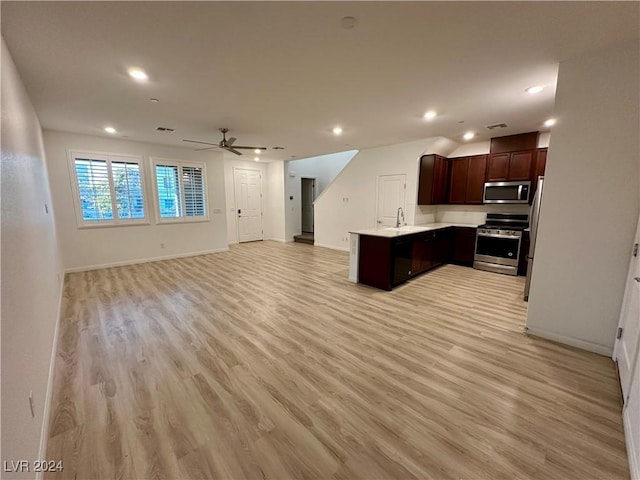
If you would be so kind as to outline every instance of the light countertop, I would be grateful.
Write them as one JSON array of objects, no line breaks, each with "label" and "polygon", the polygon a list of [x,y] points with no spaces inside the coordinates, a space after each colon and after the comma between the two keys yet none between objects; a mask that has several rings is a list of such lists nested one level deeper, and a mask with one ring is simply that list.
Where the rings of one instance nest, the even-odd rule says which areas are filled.
[{"label": "light countertop", "polygon": [[397,228],[389,227],[385,227],[369,229],[364,229],[351,231],[348,233],[363,235],[367,235],[391,238],[407,235],[430,231],[452,227],[460,227],[477,228],[478,224],[446,223],[433,223],[429,224],[412,226],[405,226]]}]

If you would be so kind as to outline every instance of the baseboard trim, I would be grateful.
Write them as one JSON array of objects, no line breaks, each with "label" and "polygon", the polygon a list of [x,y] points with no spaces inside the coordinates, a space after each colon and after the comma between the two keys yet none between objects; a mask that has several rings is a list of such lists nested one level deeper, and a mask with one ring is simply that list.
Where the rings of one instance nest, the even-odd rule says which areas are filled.
[{"label": "baseboard trim", "polygon": [[333,245],[319,243],[315,242],[317,243],[314,243],[314,246],[326,248],[330,249],[335,250],[341,251],[348,252],[350,251],[348,247],[337,247]]},{"label": "baseboard trim", "polygon": [[631,480],[640,480],[640,458],[636,457],[638,450],[634,444],[634,440],[632,436],[632,428],[630,424],[631,421],[629,417],[628,409],[625,409],[623,413],[623,419],[625,438]]},{"label": "baseboard trim", "polygon": [[595,343],[571,337],[565,336],[552,332],[546,330],[533,328],[529,327],[525,327],[525,333],[534,336],[554,341],[606,356],[611,357],[612,353],[612,348],[608,346]]},{"label": "baseboard trim", "polygon": [[282,243],[286,243],[286,240],[281,238],[269,237],[271,238],[265,238],[265,240],[274,241]]},{"label": "baseboard trim", "polygon": [[[56,322],[54,329],[47,386],[43,414],[43,421],[42,425],[38,459],[47,459],[46,453],[48,444],[48,436],[50,420],[51,407],[53,392],[53,383],[55,371],[55,366],[57,355],[57,350],[60,324],[61,320],[62,305],[65,281],[64,274],[61,283],[60,281]],[[44,471],[39,471],[36,475],[36,480],[42,480],[44,477]]]},{"label": "baseboard trim", "polygon": [[188,257],[224,252],[229,250],[228,246],[224,248],[178,254],[164,256],[130,260],[120,262],[116,262],[66,269],[64,273],[70,273],[88,271],[106,268],[146,263]]}]

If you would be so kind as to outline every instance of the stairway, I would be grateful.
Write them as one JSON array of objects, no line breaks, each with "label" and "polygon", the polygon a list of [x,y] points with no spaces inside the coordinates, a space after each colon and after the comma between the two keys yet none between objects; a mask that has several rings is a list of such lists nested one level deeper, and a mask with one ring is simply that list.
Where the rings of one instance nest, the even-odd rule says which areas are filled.
[{"label": "stairway", "polygon": [[308,244],[313,245],[314,243],[314,233],[309,233],[303,232],[302,234],[294,236],[294,241],[296,242]]}]

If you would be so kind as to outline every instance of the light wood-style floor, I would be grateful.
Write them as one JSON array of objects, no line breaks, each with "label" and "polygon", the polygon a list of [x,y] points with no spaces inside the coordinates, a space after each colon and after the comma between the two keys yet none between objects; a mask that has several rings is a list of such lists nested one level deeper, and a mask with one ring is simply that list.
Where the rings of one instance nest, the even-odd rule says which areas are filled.
[{"label": "light wood-style floor", "polygon": [[47,459],[63,459],[65,471],[47,478],[90,479],[122,478],[333,479],[622,479],[629,478],[614,365],[611,359],[522,335],[526,306],[522,299],[523,279],[447,265],[387,293],[347,282],[347,254],[308,245],[261,242],[236,246],[224,253],[72,274],[67,277],[55,378]]}]

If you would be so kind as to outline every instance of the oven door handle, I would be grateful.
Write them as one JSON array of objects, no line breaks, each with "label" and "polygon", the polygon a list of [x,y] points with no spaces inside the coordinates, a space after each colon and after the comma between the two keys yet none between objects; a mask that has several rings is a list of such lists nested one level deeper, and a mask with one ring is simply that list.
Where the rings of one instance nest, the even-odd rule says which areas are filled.
[{"label": "oven door handle", "polygon": [[519,239],[522,237],[518,235],[513,235],[493,234],[477,233],[477,236],[494,238],[507,239]]}]

